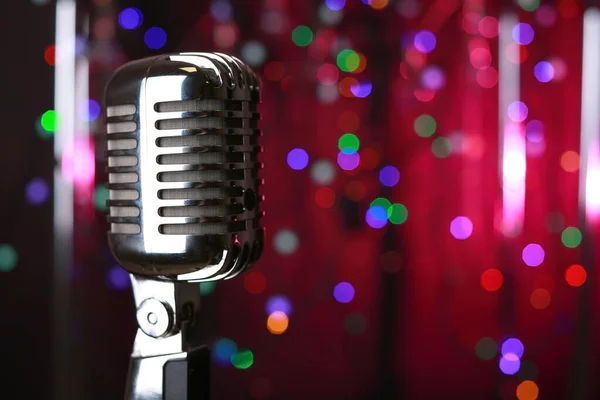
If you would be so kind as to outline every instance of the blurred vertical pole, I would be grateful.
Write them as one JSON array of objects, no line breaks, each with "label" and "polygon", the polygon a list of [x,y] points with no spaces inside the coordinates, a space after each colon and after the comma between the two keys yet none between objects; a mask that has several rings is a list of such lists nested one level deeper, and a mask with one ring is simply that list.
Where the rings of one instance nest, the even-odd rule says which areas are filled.
[{"label": "blurred vertical pole", "polygon": [[73,148],[75,125],[75,43],[76,21],[76,5],[74,0],[58,0],[56,6],[55,101],[55,110],[60,120],[55,130],[54,145],[55,166],[54,177],[54,264],[53,287],[53,348],[52,354],[54,362],[53,397],[57,400],[66,400],[72,398],[69,389],[69,334],[70,282],[73,260],[73,249],[74,195],[73,182],[62,172],[62,160],[65,152]]},{"label": "blurred vertical pole", "polygon": [[579,189],[578,199],[579,209],[579,223],[583,236],[581,255],[581,262],[588,274],[587,283],[580,288],[578,304],[579,308],[573,342],[573,347],[571,363],[571,379],[567,388],[569,396],[574,400],[581,400],[590,398],[590,362],[590,355],[594,353],[591,340],[591,308],[593,284],[593,249],[594,245],[591,240],[590,224],[600,213],[600,161],[598,148],[600,133],[599,129],[600,97],[600,78],[598,74],[600,63],[600,12],[596,7],[591,7],[584,12],[583,21],[582,97],[581,113],[580,160]]}]

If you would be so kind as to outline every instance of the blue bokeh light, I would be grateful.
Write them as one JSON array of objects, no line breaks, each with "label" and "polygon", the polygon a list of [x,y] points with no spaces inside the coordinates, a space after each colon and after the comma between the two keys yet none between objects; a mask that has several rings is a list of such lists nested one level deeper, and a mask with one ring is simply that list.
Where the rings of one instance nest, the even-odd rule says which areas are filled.
[{"label": "blue bokeh light", "polygon": [[130,7],[122,10],[119,14],[118,19],[119,25],[124,29],[131,30],[139,28],[142,24],[143,20],[143,15],[140,9],[134,7]]},{"label": "blue bokeh light", "polygon": [[218,365],[224,367],[231,365],[231,358],[237,351],[237,347],[236,343],[232,340],[227,338],[222,338],[218,340],[213,344],[212,357],[214,362]]},{"label": "blue bokeh light", "polygon": [[372,206],[367,210],[365,218],[366,221],[369,226],[376,229],[380,229],[387,225],[388,217],[387,210],[380,206]]},{"label": "blue bokeh light", "polygon": [[400,178],[400,172],[396,167],[392,166],[387,166],[382,168],[379,174],[379,179],[382,185],[389,187],[393,187],[399,182]]},{"label": "blue bokeh light", "polygon": [[130,276],[128,272],[119,265],[115,265],[108,270],[107,277],[107,283],[110,288],[116,290],[124,290],[130,287]]},{"label": "blue bokeh light", "polygon": [[144,36],[144,41],[148,48],[156,50],[162,48],[166,43],[167,37],[166,33],[162,28],[158,27],[150,27],[146,32]]}]

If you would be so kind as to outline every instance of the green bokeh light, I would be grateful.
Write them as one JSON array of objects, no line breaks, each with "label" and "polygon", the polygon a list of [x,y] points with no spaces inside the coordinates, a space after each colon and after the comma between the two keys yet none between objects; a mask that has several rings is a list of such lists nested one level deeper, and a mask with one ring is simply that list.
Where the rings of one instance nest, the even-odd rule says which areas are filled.
[{"label": "green bokeh light", "polygon": [[360,58],[357,52],[349,49],[345,49],[340,52],[337,57],[337,64],[340,69],[345,72],[352,72],[358,68],[360,64]]},{"label": "green bokeh light", "polygon": [[231,361],[233,366],[238,369],[248,369],[253,364],[254,360],[253,354],[250,350],[246,349],[240,351],[236,353],[231,356]]},{"label": "green bokeh light", "polygon": [[345,153],[353,153],[358,151],[360,145],[360,141],[357,136],[351,133],[346,133],[340,137],[338,141],[338,145],[339,149]]},{"label": "green bokeh light", "polygon": [[97,185],[94,191],[94,204],[96,209],[100,211],[107,211],[108,209],[106,205],[106,202],[109,198],[109,189],[107,188],[103,185]]},{"label": "green bokeh light", "polygon": [[200,285],[200,291],[201,295],[208,295],[214,292],[217,282],[215,281],[210,281],[208,282],[201,282]]},{"label": "green bokeh light", "polygon": [[578,228],[574,227],[568,227],[563,230],[561,236],[561,240],[564,245],[569,248],[573,248],[578,247],[582,240],[582,233]]},{"label": "green bokeh light", "polygon": [[407,219],[408,215],[408,209],[402,204],[396,203],[387,208],[388,216],[389,221],[393,224],[400,224],[404,223]]},{"label": "green bokeh light", "polygon": [[57,113],[53,110],[47,110],[41,117],[41,124],[44,129],[48,132],[55,132],[60,124],[60,119]]},{"label": "green bokeh light", "polygon": [[17,253],[15,249],[11,245],[7,244],[0,244],[0,272],[7,272],[11,271],[16,267],[18,259]]},{"label": "green bokeh light", "polygon": [[391,206],[392,204],[388,199],[381,197],[375,199],[371,202],[370,207],[373,207],[378,206],[383,208],[386,210],[388,210]]},{"label": "green bokeh light", "polygon": [[434,155],[439,158],[446,158],[451,154],[452,150],[452,146],[451,142],[448,138],[444,137],[436,137],[432,142],[431,148]]},{"label": "green bokeh light", "polygon": [[414,129],[417,134],[422,137],[430,137],[435,133],[437,128],[437,124],[435,120],[432,116],[427,114],[423,114],[416,118],[414,124]]},{"label": "green bokeh light", "polygon": [[308,27],[304,25],[298,25],[292,32],[292,41],[298,46],[304,47],[309,45],[313,39],[313,34],[312,30]]},{"label": "green bokeh light", "polygon": [[519,5],[523,10],[532,12],[538,9],[540,5],[540,0],[518,0]]},{"label": "green bokeh light", "polygon": [[489,360],[493,359],[496,355],[497,349],[497,344],[492,338],[488,337],[483,337],[476,343],[475,350],[477,357],[483,360]]}]

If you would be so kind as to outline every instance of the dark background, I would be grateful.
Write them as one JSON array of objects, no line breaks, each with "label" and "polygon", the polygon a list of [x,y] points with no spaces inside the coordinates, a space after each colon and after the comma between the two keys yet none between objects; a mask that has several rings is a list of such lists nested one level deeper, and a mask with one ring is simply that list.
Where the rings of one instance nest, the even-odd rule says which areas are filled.
[{"label": "dark background", "polygon": [[[336,23],[322,1],[266,0],[225,2],[229,7],[206,1],[94,1],[78,2],[78,31],[82,45],[78,56],[89,59],[89,98],[102,103],[103,87],[113,70],[126,61],[162,52],[187,51],[221,51],[241,57],[261,76],[267,246],[252,275],[200,287],[205,294],[200,335],[215,349],[213,399],[536,399],[520,382],[535,381],[541,399],[598,399],[598,327],[597,224],[578,207],[579,172],[560,161],[566,151],[580,152],[583,14],[595,2],[543,1],[538,11],[526,11],[528,2],[470,1],[348,0]],[[135,327],[133,297],[106,245],[104,147],[101,117],[89,123],[95,170],[92,181],[75,182],[72,264],[66,291],[56,291],[56,255],[70,247],[53,244],[53,170],[61,162],[53,156],[53,137],[40,126],[40,115],[53,108],[54,68],[44,59],[44,50],[55,42],[55,14],[53,2],[10,1],[1,17],[0,31],[3,44],[0,165],[1,169],[0,249],[0,398],[41,399],[121,399]],[[537,119],[544,124],[543,149],[528,135],[523,228],[518,235],[504,235],[499,228],[502,211],[502,171],[499,159],[499,87],[503,82],[481,86],[472,50],[489,49],[492,69],[499,70],[498,36],[484,37],[477,27],[483,16],[497,18],[510,12],[535,29],[534,41],[521,49],[520,92],[530,111],[524,123]],[[408,220],[376,230],[364,221],[371,202],[380,196],[407,206]],[[347,47],[363,54],[368,63],[361,73],[342,72],[327,90],[318,71],[325,62],[335,66],[337,54]],[[519,337],[525,349],[518,374],[506,375],[499,368],[500,352],[495,348],[508,337]],[[268,332],[266,304],[277,294],[289,299],[289,327],[281,336]],[[360,138],[360,166],[346,172],[337,165],[339,137],[348,131]],[[436,49],[426,56],[413,49],[410,33],[430,29],[437,37]],[[135,5],[144,15],[142,27],[128,31],[118,25],[119,11]],[[252,351],[254,363],[244,370],[230,363],[224,339],[234,342],[239,352]],[[347,76],[373,84],[369,96],[359,99],[337,85]],[[526,267],[520,255],[528,243],[540,243],[546,256],[539,268]],[[473,234],[464,241],[452,237],[449,227],[456,216],[467,216],[473,224]],[[445,76],[445,85],[435,90],[423,89],[422,74],[428,66],[438,66]],[[153,51],[144,44],[144,31],[160,25],[168,35],[164,46]],[[576,263],[587,269],[587,283],[574,288],[565,281],[565,269]],[[535,64],[550,59],[557,68],[554,80],[542,84],[533,75]],[[430,114],[438,124],[432,137],[416,135],[414,121],[422,114]],[[295,45],[291,33],[297,25],[307,25],[316,36],[308,47]],[[296,171],[287,164],[288,151],[303,148],[310,157],[307,167]],[[504,280],[499,290],[487,291],[480,282],[488,269],[500,270]],[[400,183],[388,188],[378,180],[379,171],[390,164],[400,170]],[[350,282],[356,294],[350,303],[339,303],[332,294],[338,282]],[[577,227],[585,234],[582,243],[570,249],[561,240],[565,227]],[[51,195],[35,205],[26,194],[39,179],[47,184]],[[333,167],[335,178],[324,183],[319,161]],[[19,256],[16,264],[8,263],[8,245]],[[338,93],[335,101],[328,101],[322,93]],[[543,23],[547,14],[556,16],[554,23]],[[263,291],[255,283],[263,278],[267,284]],[[67,301],[54,309],[57,298]]]}]

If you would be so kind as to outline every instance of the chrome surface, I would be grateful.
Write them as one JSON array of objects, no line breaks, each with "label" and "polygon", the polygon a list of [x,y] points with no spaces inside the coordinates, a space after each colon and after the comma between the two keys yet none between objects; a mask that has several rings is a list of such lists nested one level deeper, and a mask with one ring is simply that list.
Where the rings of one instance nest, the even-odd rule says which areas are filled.
[{"label": "chrome surface", "polygon": [[164,368],[166,363],[173,360],[185,359],[188,353],[178,353],[159,356],[157,356],[131,360],[124,400],[164,400]]},{"label": "chrome surface", "polygon": [[128,63],[115,72],[106,88],[107,148],[110,198],[108,202],[111,230],[108,235],[112,252],[123,267],[135,274],[176,281],[206,281],[232,278],[256,262],[262,251],[264,234],[260,222],[262,217],[259,170],[263,167],[258,158],[260,152],[257,104],[259,100],[259,80],[247,66],[235,58],[217,53],[183,53],[153,57]]},{"label": "chrome surface", "polygon": [[164,387],[163,378],[165,363],[178,359],[186,359],[188,351],[193,348],[189,335],[192,330],[200,308],[200,294],[198,285],[186,282],[180,282],[162,281],[130,274],[137,313],[138,328],[130,363],[125,400],[162,400]]},{"label": "chrome surface", "polygon": [[200,293],[198,285],[193,283],[158,280],[147,277],[132,275],[131,279],[135,303],[137,311],[136,315],[139,329],[136,335],[132,357],[143,357],[185,352],[190,346],[188,332],[192,327],[200,308]]},{"label": "chrome surface", "polygon": [[127,400],[165,399],[164,385],[165,363],[175,360],[187,360],[192,349],[190,334],[200,308],[199,286],[193,282],[226,279],[236,276],[259,259],[263,247],[264,235],[263,231],[259,172],[261,168],[258,119],[259,83],[253,72],[238,59],[219,53],[182,53],[157,56],[128,63],[115,72],[108,84],[105,95],[107,152],[109,180],[109,245],[114,256],[131,274],[138,326],[132,354],[126,396]]}]

